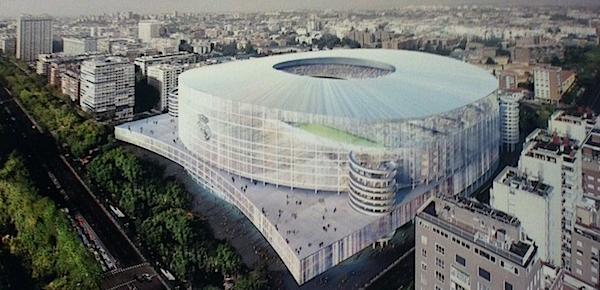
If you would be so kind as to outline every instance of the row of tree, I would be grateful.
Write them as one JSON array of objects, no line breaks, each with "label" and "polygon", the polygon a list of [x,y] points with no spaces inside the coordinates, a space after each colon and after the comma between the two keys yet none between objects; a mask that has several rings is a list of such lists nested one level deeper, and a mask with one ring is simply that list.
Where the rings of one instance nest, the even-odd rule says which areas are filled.
[{"label": "row of tree", "polygon": [[206,224],[190,212],[190,196],[183,186],[173,180],[165,181],[163,169],[158,165],[146,162],[120,148],[104,151],[88,165],[88,177],[104,197],[116,203],[130,219],[130,228],[140,239],[152,256],[172,271],[175,276],[181,280],[196,286],[220,285],[225,277],[237,277],[236,289],[264,289],[266,285],[266,274],[263,268],[241,275],[246,272],[239,256],[229,244],[216,239]]},{"label": "row of tree", "polygon": [[50,88],[44,84],[45,82],[36,76],[30,76],[22,71],[6,58],[0,58],[0,85],[6,87],[17,97],[18,97],[29,112],[41,126],[53,133],[60,143],[66,145],[74,156],[79,157],[84,157],[89,151],[106,142],[106,132],[104,127],[91,120],[85,118],[77,114],[76,107],[64,98],[58,98],[59,93]]},{"label": "row of tree", "polygon": [[[13,153],[0,170],[0,234],[3,238],[0,244],[0,289],[27,289],[27,287],[49,289],[99,289],[101,274],[101,269],[90,253],[83,245],[72,229],[70,222],[64,213],[60,211],[50,199],[40,196],[31,181],[22,159]],[[24,269],[29,276],[29,280],[22,278]],[[17,276],[9,273],[19,272]]]}]

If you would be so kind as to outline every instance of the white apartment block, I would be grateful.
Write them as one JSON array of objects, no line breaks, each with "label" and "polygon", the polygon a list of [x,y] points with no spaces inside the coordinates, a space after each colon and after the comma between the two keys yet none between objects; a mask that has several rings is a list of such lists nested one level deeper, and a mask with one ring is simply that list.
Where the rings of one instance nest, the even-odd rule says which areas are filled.
[{"label": "white apartment block", "polygon": [[509,151],[513,151],[516,146],[519,142],[519,101],[524,97],[522,93],[504,93],[499,96],[500,102],[501,133],[502,142],[504,146]]},{"label": "white apartment block", "polygon": [[521,172],[516,168],[511,167],[507,167],[494,179],[493,187],[490,191],[490,204],[493,208],[514,216],[518,217],[524,230],[528,237],[534,241],[538,247],[539,257],[544,261],[555,264],[560,264],[561,259],[560,255],[561,227],[559,216],[560,216],[561,207],[560,203],[561,199],[560,192],[554,188],[534,178],[532,178]]},{"label": "white apartment block", "polygon": [[99,120],[132,120],[135,101],[135,67],[126,58],[114,57],[107,57],[84,61],[81,66],[80,83],[80,104],[83,110],[91,113]]},{"label": "white apartment block", "polygon": [[93,52],[97,51],[97,43],[96,39],[92,38],[76,38],[65,37],[63,40],[63,53],[66,55],[79,55],[84,54],[89,52]]},{"label": "white apartment block", "polygon": [[170,107],[168,103],[169,97],[169,93],[178,88],[178,76],[185,70],[184,66],[178,65],[162,64],[164,65],[160,65],[152,66],[148,68],[147,76],[148,84],[158,90],[160,95],[159,110],[164,111]]},{"label": "white apartment block", "polygon": [[[538,215],[542,218],[548,218],[551,222],[550,227],[557,229],[560,225],[562,234],[562,244],[561,249],[562,255],[562,265],[555,261],[556,265],[561,265],[570,272],[570,247],[571,235],[573,231],[575,213],[575,205],[582,195],[581,151],[577,140],[555,134],[550,134],[546,131],[538,129],[526,138],[525,144],[520,158],[518,167],[519,171],[537,180],[553,187],[560,195],[560,209],[558,214],[552,214],[546,217]],[[554,212],[557,212],[556,201],[552,201]],[[552,256],[556,255],[557,249],[553,249]]]},{"label": "white apartment block", "polygon": [[27,62],[36,61],[39,54],[47,54],[52,52],[52,18],[47,15],[36,16],[26,15],[21,15],[17,20],[17,31],[16,56],[17,58]]},{"label": "white apartment block", "polygon": [[597,122],[597,117],[591,112],[567,112],[560,110],[558,110],[552,114],[548,122],[548,131],[562,136],[566,136],[579,142],[581,145],[595,126]]},{"label": "white apartment block", "polygon": [[138,23],[138,37],[142,42],[146,43],[150,42],[153,38],[157,38],[160,37],[161,22],[153,20],[143,20]]}]

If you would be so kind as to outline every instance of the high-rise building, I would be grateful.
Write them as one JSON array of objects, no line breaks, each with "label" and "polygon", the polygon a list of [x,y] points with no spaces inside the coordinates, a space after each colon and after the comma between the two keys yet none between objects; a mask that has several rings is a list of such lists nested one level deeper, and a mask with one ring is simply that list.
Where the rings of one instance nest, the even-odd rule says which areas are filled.
[{"label": "high-rise building", "polygon": [[585,195],[590,198],[597,200],[600,200],[600,129],[593,129],[585,141],[582,146],[582,187]]},{"label": "high-rise building", "polygon": [[65,55],[78,55],[90,52],[94,52],[97,51],[97,44],[96,39],[92,38],[82,38],[64,37],[63,40],[63,51]]},{"label": "high-rise building", "polygon": [[178,87],[178,76],[186,69],[181,65],[176,65],[164,64],[149,67],[147,72],[148,74],[148,85],[149,85],[155,88],[159,91],[160,98],[158,110],[165,111],[169,107],[168,102],[169,99],[168,94]]},{"label": "high-rise building", "polygon": [[39,54],[47,54],[52,52],[52,18],[47,15],[36,16],[26,15],[21,15],[17,21],[17,32],[16,55],[17,58],[27,62],[36,61]]},{"label": "high-rise building", "polygon": [[545,65],[541,65],[534,68],[534,89],[535,99],[542,102],[553,103],[558,103],[564,94],[568,92],[573,85],[575,80],[575,74],[573,71],[565,70],[559,67]]},{"label": "high-rise building", "polygon": [[595,126],[597,122],[597,118],[593,112],[589,111],[570,111],[556,110],[550,117],[548,124],[548,131],[551,133],[555,133],[561,136],[566,136],[582,144]]},{"label": "high-rise building", "polygon": [[138,23],[138,37],[141,41],[146,43],[151,41],[153,38],[157,38],[160,37],[161,22],[153,20],[143,20]]},{"label": "high-rise building", "polygon": [[571,261],[572,267],[571,271],[572,275],[600,289],[600,252],[599,254],[600,246],[600,129],[593,129],[584,142],[582,146],[582,167],[583,197],[576,207],[576,214],[574,231],[572,237],[572,250]]},{"label": "high-rise building", "polygon": [[0,52],[4,54],[14,56],[16,52],[16,39],[13,37],[7,36],[3,36],[1,37],[0,38]]},{"label": "high-rise building", "polygon": [[593,285],[596,289],[600,289],[600,276],[599,272],[600,268],[599,262],[600,258],[600,201],[596,199],[586,197],[576,206],[576,220],[572,237],[571,274],[577,278],[589,284]]},{"label": "high-rise building", "polygon": [[178,88],[177,88],[168,93],[168,112],[169,116],[176,118],[178,117],[179,105],[178,99],[179,95]]},{"label": "high-rise building", "polygon": [[126,58],[112,57],[106,57],[85,61],[81,64],[80,85],[80,105],[84,111],[92,113],[96,119],[103,120],[111,119],[118,120],[129,120],[133,118],[133,110],[135,102],[135,67]]},{"label": "high-rise building", "polygon": [[556,191],[553,187],[521,172],[517,168],[507,167],[494,179],[493,186],[490,192],[490,204],[493,208],[514,216],[518,217],[524,230],[530,238],[535,241],[538,248],[539,258],[546,262],[557,263],[560,261],[560,255],[561,227],[559,218],[561,209],[560,202],[560,192]]},{"label": "high-rise building", "polygon": [[[575,204],[581,196],[581,153],[579,149],[580,142],[555,133],[551,134],[544,130],[538,129],[527,137],[519,162],[519,170],[527,175],[553,187],[558,194],[552,202],[552,209],[551,216],[536,215],[540,218],[550,219],[551,232],[561,232],[561,247],[551,249],[552,263],[559,265],[570,271],[570,248],[571,234],[573,230]],[[556,261],[556,257],[562,255],[562,261]],[[520,220],[525,218],[519,215]]]},{"label": "high-rise building", "polygon": [[448,289],[502,289],[506,290],[521,289],[542,289],[541,265],[536,244],[526,239],[519,219],[503,212],[491,208],[484,204],[457,196],[451,199],[432,198],[420,208],[415,219],[416,240],[415,245],[415,289],[429,290]]},{"label": "high-rise building", "polygon": [[519,101],[523,98],[523,94],[519,92],[506,92],[499,94],[500,106],[501,134],[503,146],[509,151],[513,151],[518,143],[520,138],[519,132]]}]

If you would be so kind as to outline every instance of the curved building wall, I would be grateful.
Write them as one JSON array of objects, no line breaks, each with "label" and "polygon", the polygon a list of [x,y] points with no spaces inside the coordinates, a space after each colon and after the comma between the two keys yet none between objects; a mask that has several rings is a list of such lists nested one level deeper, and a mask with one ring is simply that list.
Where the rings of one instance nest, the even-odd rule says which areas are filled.
[{"label": "curved building wall", "polygon": [[236,102],[214,96],[192,89],[182,81],[179,90],[179,134],[184,145],[213,166],[244,177],[272,184],[297,188],[344,192],[348,191],[348,155],[351,151],[397,162],[397,187],[413,187],[452,177],[452,191],[456,193],[466,190],[493,167],[499,156],[499,115],[495,92],[469,105],[444,113],[417,120],[392,120],[366,121],[280,110]]}]

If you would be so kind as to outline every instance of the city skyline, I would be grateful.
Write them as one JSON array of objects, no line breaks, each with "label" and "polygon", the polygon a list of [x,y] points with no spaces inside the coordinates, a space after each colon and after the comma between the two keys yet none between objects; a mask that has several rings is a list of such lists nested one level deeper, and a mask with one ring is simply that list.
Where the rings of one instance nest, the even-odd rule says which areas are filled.
[{"label": "city skyline", "polygon": [[315,0],[297,1],[284,0],[280,1],[272,0],[243,1],[239,0],[226,0],[222,1],[212,0],[197,1],[191,0],[181,0],[168,2],[151,0],[146,1],[138,0],[107,0],[99,2],[88,0],[81,1],[71,0],[7,0],[0,2],[0,17],[16,17],[21,14],[38,14],[45,13],[57,16],[72,16],[120,12],[125,11],[130,11],[138,13],[163,13],[179,11],[192,12],[257,12],[291,10],[317,10],[321,9],[340,10],[358,10],[391,9],[408,6],[437,5],[462,5],[466,4],[483,5],[493,5],[512,6],[516,5],[537,6],[547,5],[568,7],[575,6],[600,6],[600,2],[591,0],[536,0],[534,4],[526,0],[499,1],[495,0],[426,0],[422,1],[412,0],[376,0],[372,1],[364,0],[357,0],[347,1],[339,0],[319,1]]}]

